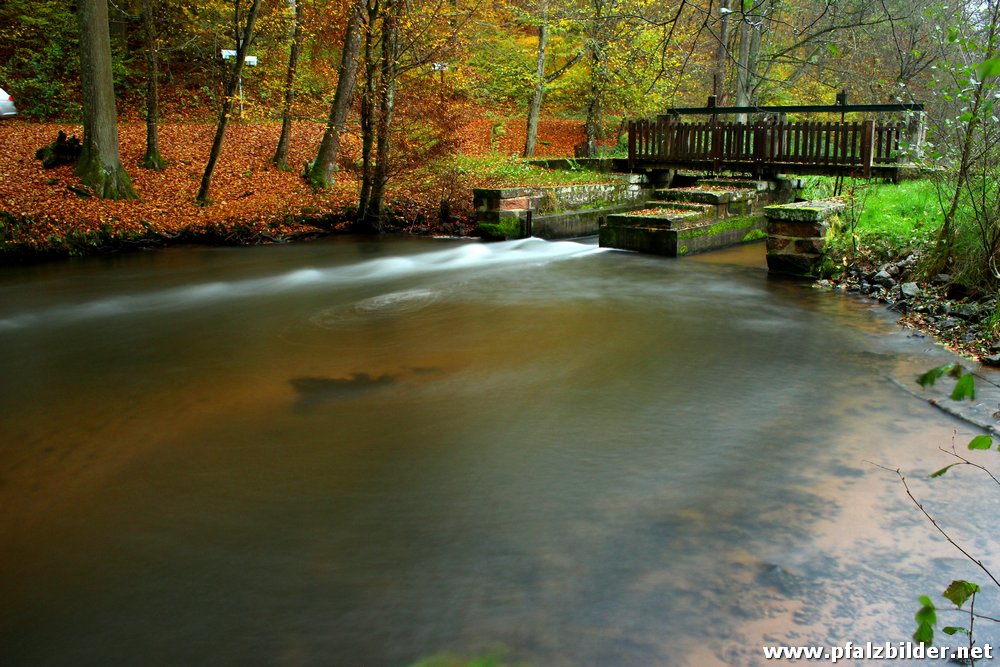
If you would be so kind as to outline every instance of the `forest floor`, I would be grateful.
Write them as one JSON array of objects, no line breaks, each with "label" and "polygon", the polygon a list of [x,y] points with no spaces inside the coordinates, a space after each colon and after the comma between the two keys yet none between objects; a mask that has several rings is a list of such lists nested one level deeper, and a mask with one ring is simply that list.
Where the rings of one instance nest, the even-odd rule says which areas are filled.
[{"label": "forest floor", "polygon": [[[304,163],[315,155],[325,126],[321,123],[294,123],[288,158],[291,171],[280,171],[271,164],[281,125],[274,123],[231,123],[210,190],[211,205],[199,206],[195,200],[215,129],[212,123],[162,123],[159,129],[159,143],[168,168],[159,172],[138,167],[145,150],[145,124],[133,122],[119,123],[120,157],[140,197],[140,201],[111,201],[80,195],[72,164],[45,169],[35,152],[55,140],[59,130],[82,139],[81,125],[6,121],[0,124],[0,244],[9,256],[77,254],[169,242],[254,243],[294,239],[340,231],[348,227],[359,196],[360,182],[354,166],[358,161],[359,143],[356,136],[344,134],[335,186],[322,191],[311,188],[300,176]],[[393,214],[387,231],[459,235],[473,232],[471,188],[497,186],[491,178],[448,166],[447,162],[390,179],[386,204]],[[495,133],[496,121],[474,117],[463,124],[457,142],[458,153],[469,156],[518,154],[524,142],[524,121],[505,121],[502,134]],[[569,120],[543,120],[540,124],[538,157],[573,156],[573,146],[583,139],[582,122]]]}]

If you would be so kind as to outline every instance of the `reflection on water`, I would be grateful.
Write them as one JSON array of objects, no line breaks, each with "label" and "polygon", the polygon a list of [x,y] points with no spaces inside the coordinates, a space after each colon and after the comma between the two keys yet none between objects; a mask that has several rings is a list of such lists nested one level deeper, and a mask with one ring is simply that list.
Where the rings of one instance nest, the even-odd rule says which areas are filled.
[{"label": "reflection on water", "polygon": [[0,520],[1,663],[5,665],[229,664],[252,665],[406,665],[428,654],[506,651],[512,660],[534,665],[763,665],[760,645],[907,640],[917,595],[974,572],[933,535],[892,478],[865,460],[907,469],[916,492],[985,554],[996,549],[989,521],[998,504],[968,476],[924,482],[957,428],[960,439],[973,433],[892,385],[938,362],[944,353],[895,329],[882,310],[794,282],[768,279],[753,250],[696,261],[643,257],[575,243],[341,240],[293,247],[172,251],[0,271]]}]

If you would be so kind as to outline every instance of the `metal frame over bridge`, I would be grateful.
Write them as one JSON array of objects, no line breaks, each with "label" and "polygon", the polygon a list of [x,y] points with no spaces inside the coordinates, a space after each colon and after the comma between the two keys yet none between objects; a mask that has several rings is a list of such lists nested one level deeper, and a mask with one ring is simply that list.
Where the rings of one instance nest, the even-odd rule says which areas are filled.
[{"label": "metal frame over bridge", "polygon": [[[657,118],[630,121],[628,127],[628,162],[630,170],[653,169],[688,169],[715,172],[728,171],[750,173],[757,177],[785,174],[897,178],[903,139],[918,147],[923,137],[923,104],[846,104],[846,93],[840,93],[834,105],[795,105],[716,107],[714,95],[706,107],[671,109]],[[871,119],[847,122],[844,116],[849,113],[909,112],[909,123],[897,122],[877,123]],[[785,122],[786,113],[834,113],[842,115],[839,122]],[[765,118],[752,123],[719,121],[718,115],[765,114]],[[692,123],[680,121],[680,115],[709,115],[709,121]]]}]

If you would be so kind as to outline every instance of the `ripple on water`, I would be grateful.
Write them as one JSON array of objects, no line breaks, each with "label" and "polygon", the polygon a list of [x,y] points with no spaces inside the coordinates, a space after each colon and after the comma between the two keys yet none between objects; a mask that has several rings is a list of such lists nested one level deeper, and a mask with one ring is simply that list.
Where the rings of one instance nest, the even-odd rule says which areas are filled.
[{"label": "ripple on water", "polygon": [[353,322],[374,317],[390,317],[415,312],[424,308],[435,302],[438,297],[437,292],[427,289],[414,289],[377,295],[345,306],[335,306],[322,309],[313,314],[309,319],[311,323],[319,327],[329,329]]}]

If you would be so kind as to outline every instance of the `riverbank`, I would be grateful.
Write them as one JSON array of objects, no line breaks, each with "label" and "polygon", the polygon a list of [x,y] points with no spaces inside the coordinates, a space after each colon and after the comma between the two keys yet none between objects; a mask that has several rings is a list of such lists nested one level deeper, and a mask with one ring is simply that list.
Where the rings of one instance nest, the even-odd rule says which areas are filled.
[{"label": "riverbank", "polygon": [[[138,167],[145,148],[145,124],[123,122],[119,127],[122,160],[141,199],[137,201],[108,201],[82,194],[70,164],[45,170],[34,152],[53,141],[59,132],[82,137],[82,127],[71,124],[7,122],[0,124],[0,257],[12,260],[88,254],[177,243],[248,244],[282,242],[340,232],[350,227],[361,184],[354,168],[361,150],[356,136],[344,135],[337,184],[325,190],[312,189],[299,175],[302,165],[313,157],[325,127],[322,123],[294,123],[288,159],[293,171],[280,171],[270,163],[281,127],[274,123],[237,123],[230,126],[212,184],[210,206],[197,206],[195,199],[215,129],[211,123],[163,123],[160,127],[160,146],[168,164],[166,171],[156,172]],[[467,170],[453,160],[412,166],[407,174],[395,175],[388,188],[387,205],[390,213],[385,231],[418,234],[468,235],[473,233],[471,188],[495,186],[499,175]],[[513,121],[501,142],[493,135],[489,119],[470,118],[454,141],[460,156],[497,155],[501,161],[524,131]],[[570,156],[584,134],[579,121],[547,120],[540,123],[540,156]]]},{"label": "riverbank", "polygon": [[1000,367],[1000,340],[996,337],[998,299],[996,294],[973,291],[953,281],[949,274],[939,274],[929,281],[921,278],[917,269],[919,260],[917,254],[911,252],[901,259],[876,265],[854,260],[838,278],[817,280],[817,286],[861,295],[886,305],[888,309],[899,314],[899,324],[932,337],[947,348],[989,366]]}]

